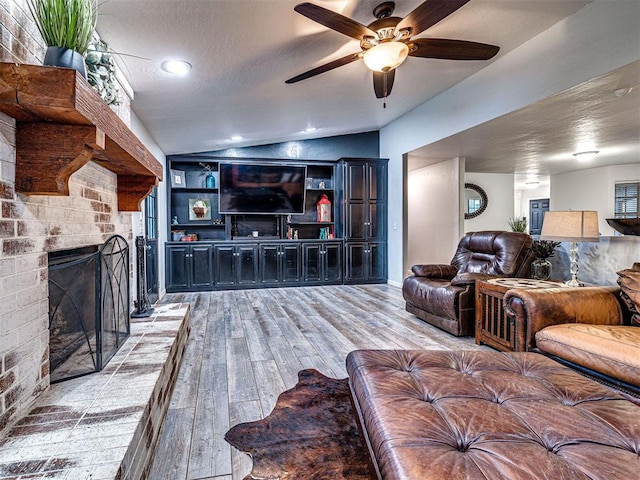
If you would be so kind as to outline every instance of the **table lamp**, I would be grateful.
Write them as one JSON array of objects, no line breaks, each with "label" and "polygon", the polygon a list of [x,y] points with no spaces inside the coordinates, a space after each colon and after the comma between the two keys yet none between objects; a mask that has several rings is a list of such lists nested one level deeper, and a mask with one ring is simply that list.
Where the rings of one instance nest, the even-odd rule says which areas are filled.
[{"label": "table lamp", "polygon": [[540,239],[544,240],[561,241],[566,241],[571,242],[570,249],[571,272],[572,278],[565,283],[569,286],[579,286],[581,285],[577,278],[578,268],[578,242],[599,242],[598,216],[596,211],[549,211],[545,213]]}]

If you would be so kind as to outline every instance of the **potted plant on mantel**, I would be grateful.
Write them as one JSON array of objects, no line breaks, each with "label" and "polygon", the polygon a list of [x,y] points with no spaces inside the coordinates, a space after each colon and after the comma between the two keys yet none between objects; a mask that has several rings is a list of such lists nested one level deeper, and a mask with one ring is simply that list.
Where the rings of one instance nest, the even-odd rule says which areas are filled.
[{"label": "potted plant on mantel", "polygon": [[45,65],[72,68],[78,71],[86,78],[84,55],[94,32],[97,19],[97,5],[96,0],[27,0],[29,9],[39,31],[48,47],[43,64]]}]

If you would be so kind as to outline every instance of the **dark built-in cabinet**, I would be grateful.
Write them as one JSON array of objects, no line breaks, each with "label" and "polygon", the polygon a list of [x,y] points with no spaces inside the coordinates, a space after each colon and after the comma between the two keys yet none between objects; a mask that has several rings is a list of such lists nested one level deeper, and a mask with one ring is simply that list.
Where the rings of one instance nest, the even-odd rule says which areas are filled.
[{"label": "dark built-in cabinet", "polygon": [[[170,226],[169,241],[166,245],[166,279],[168,292],[350,283],[384,283],[387,278],[386,257],[387,203],[387,161],[380,159],[343,159],[333,162],[220,159],[203,156],[172,156],[168,158],[170,173],[168,188],[168,218]],[[218,212],[219,165],[226,163],[275,163],[307,166],[303,213],[294,215],[274,214],[222,214]],[[316,205],[324,195],[331,204],[331,216],[329,221],[318,222]],[[205,214],[195,215],[194,206],[203,206]]]},{"label": "dark built-in cabinet", "polygon": [[345,163],[344,199],[345,205],[345,283],[377,283],[386,281],[387,275],[386,253],[387,217],[387,160],[353,160]]}]

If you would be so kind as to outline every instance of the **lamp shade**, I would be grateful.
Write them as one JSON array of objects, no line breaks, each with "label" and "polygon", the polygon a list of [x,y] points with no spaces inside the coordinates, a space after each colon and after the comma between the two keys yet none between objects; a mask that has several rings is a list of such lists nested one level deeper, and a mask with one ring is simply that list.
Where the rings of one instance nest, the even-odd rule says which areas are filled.
[{"label": "lamp shade", "polygon": [[599,237],[598,218],[597,211],[549,211],[545,213],[540,239],[545,240],[577,242],[599,242]]},{"label": "lamp shade", "polygon": [[397,41],[390,41],[376,45],[365,52],[363,59],[366,66],[371,70],[381,72],[387,72],[394,69],[404,62],[408,55],[409,49],[405,43]]}]

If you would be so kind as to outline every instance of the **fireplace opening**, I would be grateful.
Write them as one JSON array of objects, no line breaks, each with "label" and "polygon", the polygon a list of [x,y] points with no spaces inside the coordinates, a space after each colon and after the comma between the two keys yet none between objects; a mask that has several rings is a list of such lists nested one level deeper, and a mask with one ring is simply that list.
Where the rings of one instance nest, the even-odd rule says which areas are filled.
[{"label": "fireplace opening", "polygon": [[51,384],[102,370],[124,342],[129,335],[129,247],[127,241],[119,235],[113,235],[101,246],[92,246],[49,253],[49,330],[50,336],[49,351]]}]

